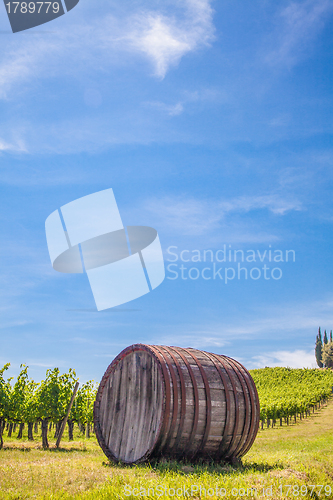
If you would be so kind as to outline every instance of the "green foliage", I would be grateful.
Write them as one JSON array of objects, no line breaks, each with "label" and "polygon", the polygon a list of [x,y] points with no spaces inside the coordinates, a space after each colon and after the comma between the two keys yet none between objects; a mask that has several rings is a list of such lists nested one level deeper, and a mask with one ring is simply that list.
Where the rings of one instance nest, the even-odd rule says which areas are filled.
[{"label": "green foliage", "polygon": [[32,380],[27,382],[25,389],[25,397],[24,404],[22,410],[21,421],[25,423],[32,423],[38,421],[38,414],[37,395],[36,391],[38,386],[39,385]]},{"label": "green foliage", "polygon": [[324,344],[328,344],[328,339],[326,329],[324,332],[324,337],[323,342]]},{"label": "green foliage", "polygon": [[5,380],[4,377],[4,373],[9,367],[11,363],[6,363],[4,367],[0,369],[0,419],[8,419],[10,407],[10,404],[12,388],[10,382],[11,379]]},{"label": "green foliage", "polygon": [[25,408],[27,392],[27,386],[29,385],[28,378],[28,367],[25,365],[20,365],[21,371],[18,376],[11,393],[10,402],[10,408],[9,412],[8,419],[13,422],[23,422],[23,416]]},{"label": "green foliage", "polygon": [[332,393],[333,379],[333,371],[329,370],[307,369],[295,369],[280,367],[268,368],[252,370],[251,374],[258,390],[260,403],[260,418],[261,420],[282,418],[304,413],[312,407],[320,402],[329,398]]},{"label": "green foliage", "polygon": [[324,345],[323,350],[322,356],[322,360],[326,368],[333,368],[333,342],[329,342],[328,344]]},{"label": "green foliage", "polygon": [[322,350],[323,348],[321,336],[320,327],[319,328],[319,329],[316,341],[315,350],[315,355],[317,364],[319,368],[321,368],[323,367],[322,358]]},{"label": "green foliage", "polygon": [[75,400],[70,416],[70,418],[76,422],[79,422],[83,424],[92,423],[93,421],[93,410],[94,402],[96,397],[97,389],[96,383],[94,381],[90,380],[83,385],[78,391]]},{"label": "green foliage", "polygon": [[53,422],[59,422],[64,418],[77,380],[75,371],[71,369],[67,374],[60,375],[59,367],[52,370],[50,368],[46,373],[46,378],[40,384],[36,392],[36,400],[37,414],[39,419],[45,419],[50,420]]},{"label": "green foliage", "polygon": [[[56,368],[47,370],[45,380],[42,380],[39,384],[28,378],[28,366],[21,365],[21,370],[13,386],[11,384],[12,377],[6,381],[4,378],[4,372],[9,368],[10,364],[8,362],[0,371],[0,419],[12,422],[17,422],[28,423],[46,419],[55,423],[59,422],[65,417],[74,389],[76,383],[78,379],[74,370],[69,368],[68,373],[60,374],[59,368]],[[84,424],[93,422],[93,407],[96,396],[97,386],[95,382],[91,380],[84,384],[78,391],[70,415],[72,421]]]},{"label": "green foliage", "polygon": [[323,347],[321,342],[320,342],[318,338],[316,343],[315,350],[315,355],[317,364],[319,368],[322,368],[323,366],[322,359],[322,355]]}]

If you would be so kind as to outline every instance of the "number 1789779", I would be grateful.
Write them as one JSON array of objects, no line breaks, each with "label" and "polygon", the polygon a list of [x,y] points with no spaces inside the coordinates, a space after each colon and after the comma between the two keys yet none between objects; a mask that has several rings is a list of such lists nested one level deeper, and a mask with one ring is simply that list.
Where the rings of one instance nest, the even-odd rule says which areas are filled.
[{"label": "number 1789779", "polygon": [[6,6],[8,14],[14,14],[18,13],[25,14],[32,14],[51,13],[57,14],[60,9],[59,2],[7,2]]}]

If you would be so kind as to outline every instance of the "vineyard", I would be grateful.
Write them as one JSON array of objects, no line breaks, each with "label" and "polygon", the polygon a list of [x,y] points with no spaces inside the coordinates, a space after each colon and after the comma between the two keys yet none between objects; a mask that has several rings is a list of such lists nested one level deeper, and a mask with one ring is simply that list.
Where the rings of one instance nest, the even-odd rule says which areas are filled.
[{"label": "vineyard", "polygon": [[[53,431],[56,438],[66,414],[77,380],[75,371],[70,369],[68,373],[61,374],[58,368],[47,370],[45,380],[37,383],[28,378],[28,366],[22,365],[20,373],[15,381],[5,378],[5,373],[10,364],[6,364],[0,371],[0,449],[6,434],[9,438],[18,429],[17,439],[22,439],[23,429],[27,426],[29,440],[34,441],[41,430],[42,444],[44,448],[48,448],[48,433]],[[309,415],[328,400],[332,394],[333,380],[333,371],[328,369],[296,369],[278,367],[272,368],[257,369],[250,372],[258,389],[261,409],[260,413],[261,427],[265,425],[269,427],[278,424],[295,422]],[[69,440],[73,440],[73,433],[74,425],[78,426],[80,432],[88,437],[93,429],[93,406],[97,389],[96,383],[89,381],[80,387],[75,397],[67,424]]]},{"label": "vineyard", "polygon": [[[41,427],[42,443],[44,448],[48,448],[48,432],[54,429],[56,438],[66,414],[77,380],[75,371],[70,369],[68,373],[61,374],[58,368],[47,370],[45,380],[37,383],[29,379],[27,366],[21,364],[21,371],[13,385],[11,378],[5,379],[4,374],[10,365],[6,364],[0,371],[0,449],[3,445],[4,430],[10,438],[18,425],[19,430],[16,438],[21,439],[26,424],[28,431],[28,440],[34,441],[34,435],[39,432],[39,426]],[[93,381],[89,381],[83,385],[78,390],[67,422],[68,426],[68,439],[73,441],[73,430],[76,423],[79,427],[80,431],[89,437],[91,427],[93,420],[93,405],[96,394],[96,385]]]},{"label": "vineyard", "polygon": [[333,371],[329,369],[295,369],[280,367],[272,368],[257,369],[250,372],[258,389],[260,403],[260,417],[262,428],[265,422],[267,427],[275,425],[278,420],[281,426],[284,422],[288,424],[292,418],[296,424],[297,418],[301,419],[309,415],[322,404],[324,404],[332,394],[333,384]]}]

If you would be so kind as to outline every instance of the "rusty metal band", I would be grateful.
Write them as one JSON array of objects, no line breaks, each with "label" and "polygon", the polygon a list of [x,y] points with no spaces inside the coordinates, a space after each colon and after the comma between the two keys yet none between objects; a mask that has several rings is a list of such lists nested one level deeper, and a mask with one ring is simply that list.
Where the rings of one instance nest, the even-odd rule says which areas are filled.
[{"label": "rusty metal band", "polygon": [[182,358],[189,373],[192,382],[194,401],[194,413],[193,424],[191,432],[188,441],[188,446],[191,446],[192,441],[197,429],[199,414],[199,397],[197,383],[192,369],[186,357],[183,353],[184,349],[180,348],[173,347],[177,354]]},{"label": "rusty metal band", "polygon": [[[237,453],[239,456],[243,455],[247,452],[251,445],[249,445],[253,437],[253,433],[255,429],[256,425],[257,415],[257,402],[254,397],[253,393],[255,394],[253,390],[254,383],[251,376],[245,368],[236,361],[229,358],[228,359],[233,362],[233,364],[237,366],[244,380],[247,387],[250,400],[249,410],[248,410],[251,414],[250,425],[248,425],[249,429],[244,433],[245,438],[246,437],[245,441]],[[243,390],[244,394],[245,394],[244,388]],[[259,420],[258,422],[258,428],[259,426]]]},{"label": "rusty metal band", "polygon": [[241,453],[244,455],[248,452],[252,445],[257,435],[259,429],[260,417],[260,406],[259,397],[256,386],[251,376],[248,371],[244,368],[247,378],[251,402],[252,417],[251,426],[249,433],[249,439]]},{"label": "rusty metal band", "polygon": [[257,411],[256,406],[256,402],[254,396],[253,389],[249,383],[249,381],[246,373],[242,373],[245,381],[248,388],[250,399],[250,405],[251,417],[249,429],[246,436],[246,439],[243,446],[239,451],[239,455],[241,456],[245,454],[248,450],[249,449],[249,445],[253,437],[253,434],[256,427]]},{"label": "rusty metal band", "polygon": [[[129,354],[138,351],[145,351],[153,355],[156,361],[158,361],[157,357],[151,351],[150,346],[142,344],[135,344],[128,347],[121,352],[112,362],[108,367],[103,376],[99,386],[94,404],[94,426],[97,440],[105,455],[114,462],[118,463],[119,460],[110,449],[106,441],[100,425],[100,405],[105,387],[108,382],[111,375],[115,370],[120,361],[121,361]],[[161,418],[161,422],[158,428],[155,441],[151,447],[140,460],[141,461],[145,460],[153,451],[161,434],[163,424],[163,420]],[[160,362],[156,363],[161,375],[163,378],[162,364]],[[166,384],[163,385],[164,397],[166,389]],[[164,407],[165,405],[165,397],[164,398]]]},{"label": "rusty metal band", "polygon": [[210,388],[207,376],[205,371],[201,363],[197,357],[193,354],[192,349],[183,349],[189,354],[190,354],[196,363],[200,371],[204,384],[205,389],[206,405],[206,420],[205,431],[203,436],[202,441],[196,453],[199,454],[203,451],[207,441],[211,426],[211,399]]},{"label": "rusty metal band", "polygon": [[154,451],[158,452],[161,448],[161,444],[167,431],[170,417],[171,396],[170,385],[170,380],[168,372],[165,365],[164,359],[157,350],[154,346],[148,345],[147,346],[155,355],[158,359],[160,363],[162,370],[164,380],[165,390],[165,405],[164,409],[163,422],[159,438],[156,443]]},{"label": "rusty metal band", "polygon": [[174,442],[175,450],[173,451],[177,452],[180,443],[180,439],[182,435],[186,412],[186,389],[184,377],[182,370],[177,358],[172,352],[173,348],[164,346],[173,360],[177,368],[178,373],[180,382],[181,394],[181,400],[180,419],[178,427],[177,435],[175,439],[175,444]]},{"label": "rusty metal band", "polygon": [[237,362],[231,358],[227,357],[227,358],[230,363],[234,368],[235,375],[236,375],[240,383],[242,388],[242,392],[244,396],[245,407],[245,411],[243,428],[241,431],[241,438],[237,445],[237,448],[235,452],[235,456],[241,455],[241,451],[244,447],[244,443],[246,442],[249,435],[249,430],[251,422],[251,412],[250,399],[247,393],[248,388],[243,376],[242,372]]},{"label": "rusty metal band", "polygon": [[232,451],[236,439],[238,426],[239,422],[239,410],[238,412],[239,404],[237,392],[237,389],[234,378],[234,374],[233,370],[230,366],[226,357],[222,356],[215,355],[221,362],[224,367],[229,378],[230,382],[232,386],[235,403],[235,420],[232,432],[232,438],[227,449],[224,449],[220,443],[219,453],[224,454],[226,458],[232,458]]},{"label": "rusty metal band", "polygon": [[226,417],[224,429],[222,431],[220,446],[225,446],[227,437],[231,431],[231,406],[230,395],[228,387],[228,383],[227,379],[220,366],[219,363],[221,363],[220,359],[215,357],[214,354],[209,353],[205,352],[205,354],[209,357],[218,373],[221,379],[222,384],[224,388],[226,405]]},{"label": "rusty metal band", "polygon": [[170,426],[168,432],[165,433],[165,437],[161,444],[161,450],[169,445],[171,440],[174,433],[175,428],[178,414],[178,387],[177,380],[173,366],[169,358],[169,352],[166,356],[164,350],[168,352],[165,346],[154,346],[155,348],[161,355],[164,358],[169,370],[171,376],[173,388],[173,403],[172,418]]},{"label": "rusty metal band", "polygon": [[259,403],[256,411],[257,411],[256,421],[251,439],[246,449],[244,449],[243,454],[244,455],[249,451],[253,444],[255,440],[259,429],[260,421],[260,410]]}]

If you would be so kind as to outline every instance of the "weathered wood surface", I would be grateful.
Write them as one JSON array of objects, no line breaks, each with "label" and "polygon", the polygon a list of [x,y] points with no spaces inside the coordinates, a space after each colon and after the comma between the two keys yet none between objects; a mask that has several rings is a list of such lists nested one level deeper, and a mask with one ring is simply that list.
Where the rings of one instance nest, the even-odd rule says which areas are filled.
[{"label": "weathered wood surface", "polygon": [[118,355],[108,368],[100,384],[94,408],[94,416],[96,435],[103,450],[110,459],[127,463],[139,462],[151,457],[185,457],[191,459],[202,457],[212,458],[216,460],[235,460],[245,454],[254,442],[259,426],[259,401],[256,388],[248,371],[238,362],[230,358],[193,349],[137,344],[126,349]]}]

